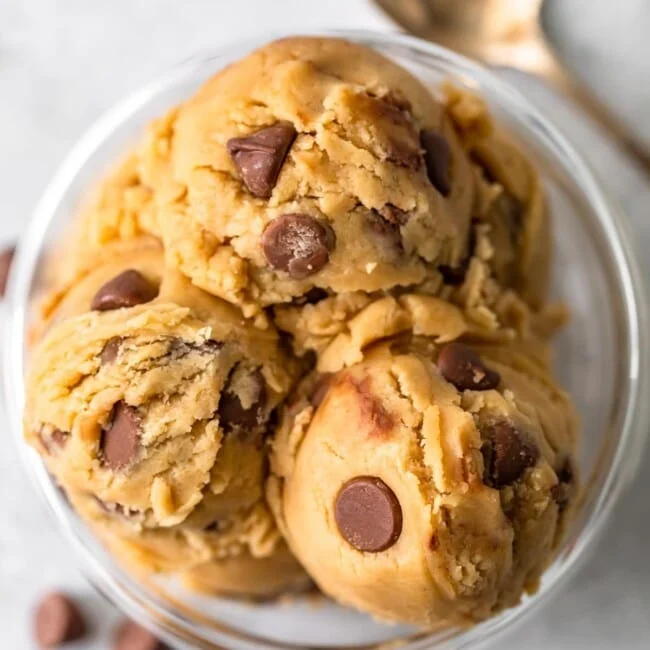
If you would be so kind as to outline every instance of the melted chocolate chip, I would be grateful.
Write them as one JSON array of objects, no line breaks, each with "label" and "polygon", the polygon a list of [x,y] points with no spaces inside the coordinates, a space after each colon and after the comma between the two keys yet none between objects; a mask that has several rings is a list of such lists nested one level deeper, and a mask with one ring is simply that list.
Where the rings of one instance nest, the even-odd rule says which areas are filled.
[{"label": "melted chocolate chip", "polygon": [[488,485],[497,489],[510,484],[518,480],[526,469],[535,465],[539,456],[539,452],[535,444],[512,424],[508,422],[496,422],[484,428],[483,433],[484,442],[481,450],[484,458],[484,482]]},{"label": "melted chocolate chip", "polygon": [[135,409],[119,401],[114,407],[110,424],[102,433],[100,447],[104,464],[114,471],[120,470],[131,464],[136,457],[138,452],[140,441],[139,418]]},{"label": "melted chocolate chip", "polygon": [[287,272],[294,279],[303,279],[317,272],[328,263],[330,252],[335,248],[335,234],[329,225],[320,220],[305,214],[284,214],[272,221],[266,228],[263,234],[262,241],[264,254],[270,266],[275,269]]},{"label": "melted chocolate chip", "polygon": [[451,188],[451,178],[450,173],[451,153],[448,142],[443,135],[433,130],[423,130],[420,137],[421,145],[425,151],[425,161],[428,177],[431,183],[442,195],[446,197],[450,194]]},{"label": "melted chocolate chip", "polygon": [[481,391],[493,389],[499,385],[500,379],[499,373],[488,368],[474,350],[458,342],[453,342],[445,345],[440,351],[437,363],[439,369],[444,378],[460,390],[470,390]]},{"label": "melted chocolate chip", "polygon": [[402,530],[402,512],[400,504],[393,491],[379,477],[361,476],[350,480],[340,489],[335,502],[335,517],[340,534],[349,544],[359,551],[375,553],[383,551],[394,545],[399,538]]},{"label": "melted chocolate chip", "polygon": [[229,139],[227,143],[228,150],[248,190],[256,197],[265,198],[270,197],[287,154],[297,134],[293,125],[288,122],[280,122],[272,126],[265,128],[248,136]]},{"label": "melted chocolate chip", "polygon": [[127,307],[131,307],[151,301],[158,295],[158,289],[153,285],[138,271],[130,269],[121,273],[103,285],[96,293],[91,304],[91,310],[106,311]]}]

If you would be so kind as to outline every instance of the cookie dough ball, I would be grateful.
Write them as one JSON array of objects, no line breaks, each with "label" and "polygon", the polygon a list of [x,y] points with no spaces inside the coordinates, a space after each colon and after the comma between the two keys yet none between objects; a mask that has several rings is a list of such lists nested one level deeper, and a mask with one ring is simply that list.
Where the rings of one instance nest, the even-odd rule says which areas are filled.
[{"label": "cookie dough ball", "polygon": [[467,300],[472,293],[471,287],[486,272],[480,267],[486,264],[491,275],[501,288],[512,289],[528,306],[539,310],[547,297],[550,274],[551,248],[551,221],[542,182],[531,159],[526,156],[522,148],[494,122],[485,101],[474,94],[447,84],[445,88],[446,102],[445,107],[465,150],[473,163],[477,180],[476,203],[474,209],[475,227],[470,241],[468,258],[458,267],[445,269],[448,283],[469,285],[459,298]]},{"label": "cookie dough ball", "polygon": [[217,519],[207,524],[192,516],[181,524],[165,528],[152,529],[145,527],[140,513],[106,504],[89,494],[81,492],[69,492],[67,496],[77,512],[84,518],[121,565],[146,580],[153,574],[174,574],[189,589],[204,593],[256,599],[270,598],[290,591],[300,591],[309,587],[311,582],[286,545],[267,506],[262,500],[228,518]]},{"label": "cookie dough ball", "polygon": [[475,193],[475,175],[441,102],[406,71],[371,49],[338,39],[294,38],[273,42],[217,74],[192,99],[155,124],[140,152],[143,178],[159,202],[159,223],[169,260],[201,288],[242,306],[247,314],[271,304],[310,299],[316,289],[327,292],[374,291],[421,283],[440,266],[456,267],[465,257]]},{"label": "cookie dough ball", "polygon": [[540,364],[509,348],[473,348],[458,342],[437,345],[429,339],[411,337],[373,346],[360,362],[338,372],[304,381],[295,402],[287,407],[275,440],[268,494],[292,550],[322,590],[337,600],[383,619],[426,627],[473,623],[519,602],[524,592],[534,591],[560,540],[576,487],[573,458],[576,430],[570,404]]},{"label": "cookie dough ball", "polygon": [[51,316],[52,325],[31,356],[24,427],[27,439],[43,456],[51,472],[66,489],[88,491],[108,507],[138,513],[145,527],[169,527],[193,517],[207,523],[229,516],[260,501],[265,467],[264,438],[270,413],[291,388],[294,370],[292,362],[283,355],[274,330],[256,331],[233,306],[205,294],[176,273],[165,271],[161,254],[152,250],[130,253],[92,271],[62,299]]},{"label": "cookie dough ball", "polygon": [[140,164],[137,155],[132,152],[116,165],[98,184],[82,204],[72,229],[62,243],[63,252],[56,251],[49,261],[48,270],[52,283],[59,285],[73,281],[88,267],[97,266],[98,258],[109,259],[112,245],[139,240],[144,236],[157,236],[159,232],[156,215],[156,207],[152,190],[143,183],[139,171]]}]

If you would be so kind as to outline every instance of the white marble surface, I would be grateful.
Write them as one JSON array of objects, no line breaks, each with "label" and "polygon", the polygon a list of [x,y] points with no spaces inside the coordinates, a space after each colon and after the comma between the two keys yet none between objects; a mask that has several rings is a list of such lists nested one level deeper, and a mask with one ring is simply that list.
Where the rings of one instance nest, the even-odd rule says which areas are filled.
[{"label": "white marble surface", "polygon": [[[113,102],[166,67],[199,50],[253,31],[333,25],[390,29],[389,23],[364,0],[238,0],[234,3],[215,0],[95,0],[0,0],[0,243],[19,235],[40,192],[63,155],[86,127]],[[646,555],[650,533],[650,476],[644,463],[639,478],[618,509],[593,558],[563,592],[533,620],[499,643],[500,648],[538,650],[588,647],[595,650],[650,647],[650,570]],[[77,646],[94,650],[109,647],[109,633],[118,615],[81,579],[69,550],[22,472],[7,426],[0,430],[0,647],[15,650],[34,648],[30,634],[29,611],[41,590],[51,586],[63,586],[81,598],[97,632],[94,641]],[[618,109],[650,139],[649,47],[645,40],[650,28],[650,4],[645,0],[575,0],[559,1],[550,13],[554,31],[565,53]],[[644,253],[650,240],[650,186],[592,128],[538,83],[512,75],[513,80],[546,110],[588,156],[606,184],[618,195],[629,215]],[[649,277],[650,261],[644,260]]]}]

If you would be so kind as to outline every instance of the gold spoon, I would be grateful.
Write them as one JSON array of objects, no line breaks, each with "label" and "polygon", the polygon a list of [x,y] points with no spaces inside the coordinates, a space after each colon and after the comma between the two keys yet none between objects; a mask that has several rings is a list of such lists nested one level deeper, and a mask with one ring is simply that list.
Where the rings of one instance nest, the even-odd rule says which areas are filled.
[{"label": "gold spoon", "polygon": [[650,175],[650,153],[636,140],[628,127],[617,118],[563,67],[547,40],[540,21],[540,14],[544,0],[374,0],[397,23],[411,33],[493,66],[515,67],[538,76],[550,82],[559,90],[574,100],[606,131],[615,138],[624,150]]}]

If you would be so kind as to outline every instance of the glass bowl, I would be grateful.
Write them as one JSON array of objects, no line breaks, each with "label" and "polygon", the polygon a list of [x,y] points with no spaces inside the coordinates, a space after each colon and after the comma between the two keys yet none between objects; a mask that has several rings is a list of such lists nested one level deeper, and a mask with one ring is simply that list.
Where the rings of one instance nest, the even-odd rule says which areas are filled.
[{"label": "glass bowl", "polygon": [[[157,578],[145,583],[135,581],[116,564],[69,507],[49,477],[36,453],[19,441],[26,468],[47,499],[90,581],[129,615],[178,647],[238,649],[340,648],[371,649],[395,644],[407,649],[477,647],[532,613],[556,591],[584,558],[636,468],[648,423],[648,363],[645,297],[625,229],[624,216],[609,201],[583,161],[556,130],[524,98],[490,72],[443,48],[403,35],[362,32],[325,31],[321,36],[341,36],[374,48],[401,64],[434,88],[444,79],[482,94],[498,120],[535,159],[547,191],[554,219],[554,296],[570,304],[574,318],[555,342],[559,379],[575,399],[584,431],[579,462],[586,489],[563,545],[544,576],[538,593],[493,619],[469,629],[451,629],[425,633],[403,627],[378,624],[363,615],[324,601],[315,605],[309,598],[255,605],[189,594],[171,578]],[[24,400],[23,382],[27,353],[27,335],[34,303],[44,288],[44,259],[68,226],[82,196],[106,169],[136,139],[148,121],[191,94],[207,77],[271,38],[267,36],[223,47],[189,60],[124,101],[99,120],[72,151],[43,196],[20,243],[9,285],[6,330],[3,340],[5,400],[14,435],[21,440],[21,419]]]}]

